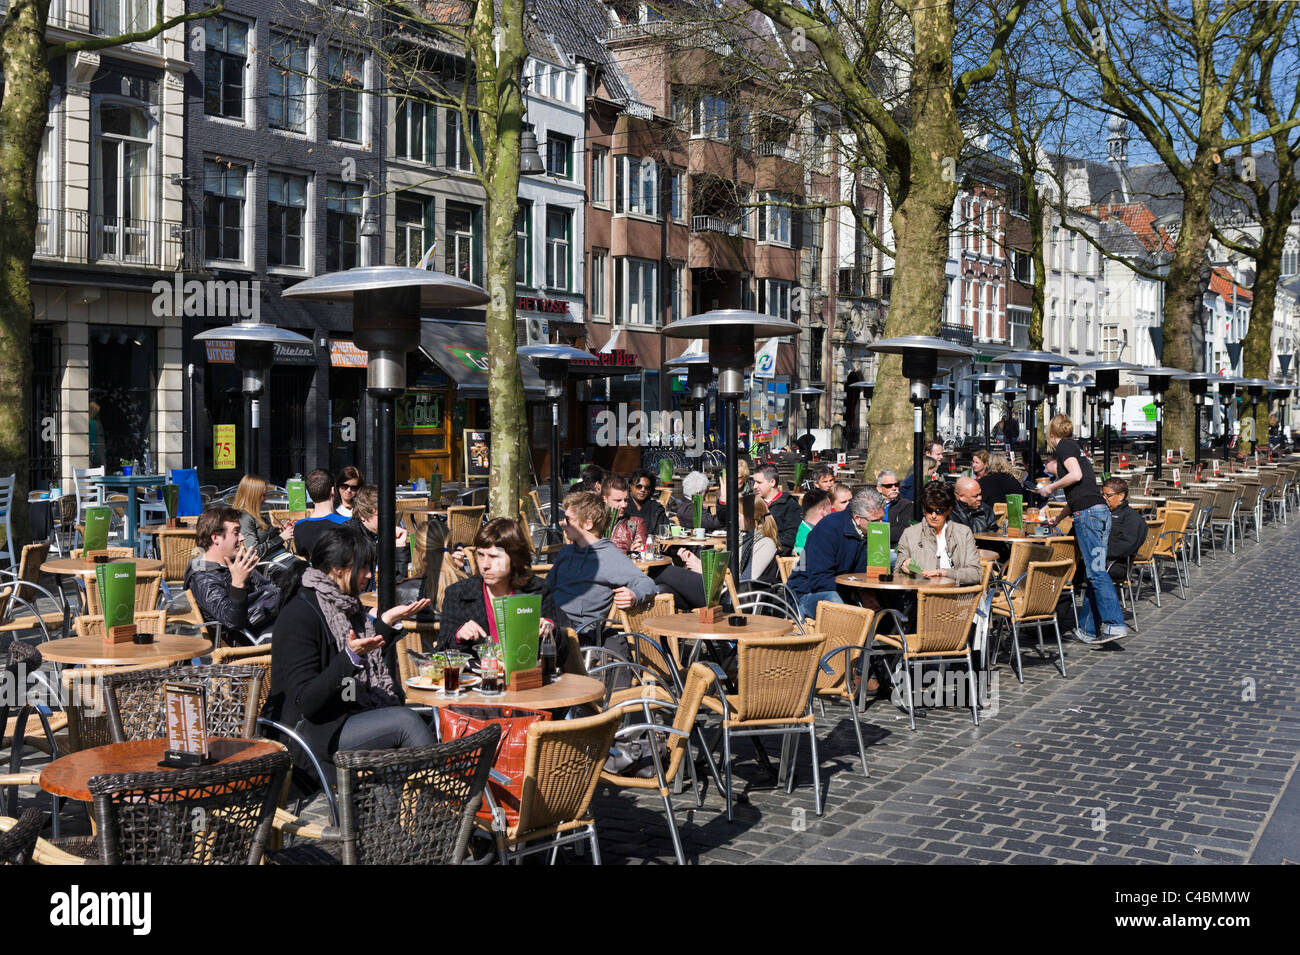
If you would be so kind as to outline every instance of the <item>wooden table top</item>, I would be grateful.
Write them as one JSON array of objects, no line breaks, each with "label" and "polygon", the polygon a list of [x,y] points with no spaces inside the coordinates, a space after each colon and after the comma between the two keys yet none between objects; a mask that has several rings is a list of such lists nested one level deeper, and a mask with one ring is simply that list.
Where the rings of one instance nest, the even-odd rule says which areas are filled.
[{"label": "wooden table top", "polygon": [[420,689],[404,684],[404,689],[408,703],[416,703],[438,707],[457,704],[478,704],[496,706],[524,706],[542,709],[558,709],[602,701],[605,695],[605,685],[598,679],[571,673],[558,674],[550,685],[516,692],[507,691],[496,695],[484,695],[473,690],[467,690],[455,696],[449,696],[432,689]]},{"label": "wooden table top", "polygon": [[683,537],[655,538],[661,548],[678,546],[697,547],[711,546],[720,549],[724,549],[726,545],[725,537],[716,538],[707,536],[701,539],[687,536]]},{"label": "wooden table top", "polygon": [[735,640],[747,638],[775,637],[789,634],[793,627],[793,622],[782,618],[760,615],[744,615],[747,621],[746,627],[734,627],[726,622],[726,618],[711,624],[701,622],[697,613],[691,612],[651,618],[642,621],[642,625],[646,633],[653,636],[706,640]]},{"label": "wooden table top", "polygon": [[[47,764],[40,773],[40,786],[51,794],[86,802],[93,800],[88,786],[90,779],[98,775],[146,772],[169,772],[173,768],[157,766],[169,744],[166,738],[115,743],[71,753]],[[282,751],[285,747],[274,741],[231,738],[211,738],[209,742],[209,752],[215,762],[225,764],[240,762]]]},{"label": "wooden table top", "polygon": [[108,644],[98,636],[62,638],[48,641],[39,645],[44,660],[61,663],[94,666],[110,666],[154,662],[167,662],[203,656],[212,650],[213,643],[205,638],[178,634],[163,634],[154,638],[151,644],[136,644],[132,642]]},{"label": "wooden table top", "polygon": [[956,582],[949,578],[914,578],[906,574],[896,573],[893,580],[888,582],[882,581],[878,578],[871,578],[865,575],[850,574],[837,576],[835,580],[837,585],[876,590],[895,591],[914,591],[926,587],[935,587],[954,586]]},{"label": "wooden table top", "polygon": [[672,563],[671,559],[665,556],[661,556],[647,560],[637,559],[633,561],[639,569],[643,571],[653,568],[668,565]]},{"label": "wooden table top", "polygon": [[1023,537],[1011,537],[1004,531],[998,532],[985,532],[973,535],[975,540],[1003,543],[1013,543],[1023,540],[1034,542],[1043,542],[1055,535],[1049,534],[1035,536],[1027,531]]},{"label": "wooden table top", "polygon": [[447,508],[443,507],[403,507],[398,512],[402,514],[421,514],[433,516],[446,516],[447,512]]},{"label": "wooden table top", "polygon": [[[43,573],[58,574],[77,574],[94,573],[97,566],[94,562],[81,559],[65,558],[57,558],[43,562],[40,569]],[[150,571],[161,570],[165,567],[163,561],[149,558],[127,557],[118,558],[114,557],[111,562],[131,562],[135,564],[138,571]]]}]

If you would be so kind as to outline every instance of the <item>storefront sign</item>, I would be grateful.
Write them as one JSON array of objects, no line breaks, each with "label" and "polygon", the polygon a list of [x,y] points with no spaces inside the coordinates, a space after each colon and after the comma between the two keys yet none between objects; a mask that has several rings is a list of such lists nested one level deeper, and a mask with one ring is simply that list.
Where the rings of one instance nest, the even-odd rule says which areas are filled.
[{"label": "storefront sign", "polygon": [[232,469],[236,468],[236,426],[232,424],[213,425],[213,466],[214,470]]},{"label": "storefront sign", "polygon": [[[315,364],[314,346],[310,344],[291,344],[275,343],[274,348],[274,361],[280,364],[311,365]],[[210,340],[205,342],[207,363],[212,364],[235,364],[235,343],[231,340]]]},{"label": "storefront sign", "polygon": [[357,347],[353,341],[345,340],[330,339],[329,344],[331,366],[345,368],[367,368],[368,354]]},{"label": "storefront sign", "polygon": [[597,360],[574,360],[569,363],[573,366],[602,367],[618,367],[635,368],[639,367],[639,361],[636,354],[615,348],[609,351],[597,353]]},{"label": "storefront sign", "polygon": [[478,479],[488,479],[490,470],[490,432],[484,431],[464,430],[463,435],[463,441],[465,460],[465,476],[467,481]]},{"label": "storefront sign", "polygon": [[396,427],[400,430],[441,430],[445,424],[444,392],[408,392],[396,401]]},{"label": "storefront sign", "polygon": [[557,315],[568,314],[570,310],[570,303],[566,300],[558,300],[520,296],[517,300],[517,310],[533,312],[551,315]]},{"label": "storefront sign", "polygon": [[471,371],[480,374],[488,374],[488,354],[486,350],[469,348],[460,346],[445,346],[446,350],[466,368]]}]

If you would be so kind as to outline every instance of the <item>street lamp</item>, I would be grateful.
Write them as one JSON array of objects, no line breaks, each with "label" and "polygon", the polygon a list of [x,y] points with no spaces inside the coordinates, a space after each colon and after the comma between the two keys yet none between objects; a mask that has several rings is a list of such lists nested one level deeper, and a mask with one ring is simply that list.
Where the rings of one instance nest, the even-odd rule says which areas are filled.
[{"label": "street lamp", "polygon": [[1201,467],[1201,445],[1200,434],[1202,409],[1207,395],[1210,381],[1217,377],[1206,373],[1187,372],[1177,376],[1175,380],[1180,380],[1186,383],[1194,404],[1194,475],[1199,475]]},{"label": "street lamp", "polygon": [[1141,366],[1120,361],[1094,361],[1077,366],[1077,370],[1090,372],[1094,378],[1097,395],[1096,404],[1102,408],[1104,416],[1102,424],[1103,432],[1104,463],[1103,474],[1110,475],[1111,449],[1111,410],[1113,405],[1115,392],[1119,386],[1119,377],[1121,372],[1142,373]]},{"label": "street lamp", "polygon": [[485,304],[490,296],[477,285],[445,273],[401,266],[364,266],[307,279],[281,293],[287,298],[352,302],[353,334],[357,347],[367,352],[367,391],[376,404],[377,414],[378,559],[378,606],[380,614],[395,605],[395,533],[396,529],[395,426],[395,400],[406,391],[406,354],[420,345],[421,307],[465,307]]},{"label": "street lamp", "polygon": [[545,385],[545,395],[551,408],[550,455],[550,508],[553,528],[559,531],[560,493],[559,405],[564,395],[570,361],[599,361],[594,354],[569,346],[556,344],[538,344],[517,349],[519,355],[533,360]]},{"label": "street lamp", "polygon": [[[812,411],[819,398],[825,394],[824,390],[813,387],[803,387],[790,392],[791,396],[796,396],[803,400],[805,415],[805,431],[811,432]],[[811,460],[811,447],[805,457],[806,462]]]},{"label": "street lamp", "polygon": [[712,363],[707,353],[697,353],[682,355],[665,363],[669,367],[686,368],[686,382],[690,393],[682,403],[693,409],[695,420],[695,439],[693,451],[688,456],[698,458],[702,457],[704,448],[703,439],[705,428],[705,412],[709,388],[713,382],[714,374]]},{"label": "street lamp", "polygon": [[[724,436],[728,477],[733,481],[737,472],[737,436],[738,404],[745,388],[745,371],[754,363],[754,346],[756,339],[798,335],[801,329],[796,323],[753,311],[741,309],[720,309],[681,319],[665,326],[661,333],[670,337],[691,339],[708,335],[708,354],[713,364],[719,369],[717,391],[725,409]],[[726,497],[727,525],[727,543],[733,577],[739,583],[738,495],[729,493]]]},{"label": "street lamp", "polygon": [[[870,408],[874,395],[876,384],[875,382],[860,381],[849,385],[850,389],[858,390],[862,398],[865,402],[865,411],[868,416]],[[866,446],[869,448],[870,431],[868,426],[867,437],[868,441]]]},{"label": "street lamp", "polygon": [[993,397],[998,389],[998,385],[1005,380],[1003,376],[991,373],[981,373],[966,376],[963,380],[977,383],[983,409],[983,418],[985,441],[985,452],[990,453],[991,447],[990,414]]},{"label": "street lamp", "polygon": [[245,399],[245,474],[256,475],[258,468],[258,432],[260,428],[260,399],[265,387],[265,377],[273,365],[275,346],[281,344],[314,347],[312,340],[294,332],[271,325],[251,321],[203,331],[193,336],[195,341],[221,340],[234,342],[235,364],[242,374],[241,389]]},{"label": "street lamp", "polygon": [[1270,402],[1275,401],[1279,402],[1279,431],[1288,424],[1287,403],[1290,396],[1296,389],[1294,385],[1272,382],[1267,390]]},{"label": "street lamp", "polygon": [[1222,404],[1223,429],[1222,438],[1224,459],[1228,458],[1229,446],[1231,438],[1231,430],[1228,419],[1228,413],[1233,401],[1238,383],[1244,380],[1234,376],[1224,376],[1216,375],[1210,377],[1210,382],[1217,385],[1217,395]]},{"label": "street lamp", "polygon": [[1037,410],[1044,398],[1044,389],[1048,383],[1051,366],[1073,366],[1077,364],[1073,359],[1050,352],[1038,350],[1028,350],[1000,355],[994,360],[1005,367],[1010,364],[1019,364],[1019,378],[1025,389],[1026,403],[1028,407],[1028,442],[1026,460],[1026,474],[1031,477],[1037,475],[1034,465],[1037,454]]},{"label": "street lamp", "polygon": [[910,401],[913,406],[913,496],[919,503],[919,494],[923,484],[923,425],[924,405],[929,401],[931,380],[940,376],[939,358],[969,358],[975,356],[973,350],[936,337],[912,335],[885,339],[869,344],[869,350],[883,354],[899,354],[902,359],[901,374],[910,381]]},{"label": "street lamp", "polygon": [[1164,454],[1163,445],[1163,408],[1164,398],[1173,380],[1186,374],[1186,370],[1174,367],[1161,366],[1133,372],[1135,377],[1147,377],[1148,387],[1152,393],[1156,411],[1156,433],[1155,478],[1157,482],[1161,480]]}]

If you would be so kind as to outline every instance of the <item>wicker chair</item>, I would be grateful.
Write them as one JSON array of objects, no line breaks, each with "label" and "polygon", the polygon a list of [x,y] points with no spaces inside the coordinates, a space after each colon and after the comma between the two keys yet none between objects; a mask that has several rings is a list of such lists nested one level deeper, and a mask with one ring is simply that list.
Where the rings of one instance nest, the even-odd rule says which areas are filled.
[{"label": "wicker chair", "polygon": [[211,653],[212,665],[235,665],[260,668],[262,672],[259,695],[256,705],[256,713],[262,712],[270,691],[271,643],[267,642],[256,646],[224,647],[215,647]]},{"label": "wicker chair", "polygon": [[494,809],[491,824],[476,818],[476,825],[493,836],[501,862],[518,861],[525,856],[550,850],[554,855],[562,845],[587,840],[595,864],[600,864],[597,829],[588,810],[621,718],[618,710],[609,710],[596,715],[561,721],[538,721],[529,725],[521,800],[517,824],[509,826],[491,798],[490,789],[486,793]]},{"label": "wicker chair", "polygon": [[[334,760],[339,772],[340,826],[321,829],[281,817],[276,826],[283,832],[340,844],[343,865],[428,865],[459,864],[466,859],[475,813],[481,803],[500,737],[501,727],[492,723],[475,734],[431,746],[381,751],[339,751]],[[271,855],[269,860],[275,864],[341,861],[319,852],[308,854],[298,846]]]},{"label": "wicker chair", "polygon": [[820,701],[828,698],[844,700],[852,704],[855,692],[851,681],[846,680],[846,655],[834,652],[842,648],[851,647],[865,648],[873,631],[876,612],[871,609],[822,600],[818,605],[812,631],[823,639],[817,656],[823,659],[830,658],[839,662],[818,669],[814,696]]},{"label": "wicker chair", "polygon": [[297,521],[305,518],[310,515],[310,510],[298,511],[292,511],[285,509],[272,509],[267,512],[269,522],[276,526],[282,525],[284,521],[289,520]]},{"label": "wicker chair", "polygon": [[[138,631],[158,637],[166,633],[167,613],[161,609],[151,611],[137,612],[134,616],[134,622]],[[105,625],[103,615],[83,614],[75,619],[75,629],[79,637],[97,637],[101,639],[105,638]]]},{"label": "wicker chair", "polygon": [[167,717],[165,705],[164,684],[172,682],[202,685],[206,691],[206,726],[209,736],[251,738],[255,735],[261,687],[265,671],[261,666],[217,665],[174,667],[137,672],[105,674],[102,680],[113,742],[160,738],[167,735]]},{"label": "wicker chair", "polygon": [[[1055,631],[1058,647],[1058,662],[1062,675],[1066,676],[1064,655],[1056,609],[1060,597],[1074,570],[1074,556],[1063,559],[1029,563],[1023,586],[1013,590],[1004,582],[1001,587],[1003,592],[994,596],[990,608],[994,616],[1009,625],[1012,632],[1012,643],[1017,679],[1023,684],[1023,671],[1019,643],[1019,628],[1029,622],[1035,625],[1040,653],[1042,653],[1043,625],[1049,622]],[[1001,643],[1001,631],[999,640],[992,650],[989,660],[996,661]]]},{"label": "wicker chair", "polygon": [[[50,638],[49,627],[58,626],[62,636],[68,636],[71,616],[66,600],[62,593],[51,592],[39,584],[40,566],[47,559],[50,547],[48,543],[23,545],[16,576],[12,576],[6,571],[0,571],[0,633],[40,628],[46,640]],[[41,595],[50,599],[58,609],[51,611],[41,611],[36,604]]]},{"label": "wicker chair", "polygon": [[795,637],[758,638],[740,642],[738,647],[737,694],[726,694],[723,685],[725,677],[720,668],[713,667],[718,697],[723,703],[722,724],[728,821],[732,821],[734,799],[732,737],[771,735],[789,736],[807,733],[810,739],[815,792],[814,797],[816,811],[819,816],[823,812],[815,721],[811,706],[823,637],[811,635]]},{"label": "wicker chair", "polygon": [[1078,613],[1076,601],[1076,589],[1074,585],[1074,579],[1078,572],[1078,553],[1076,541],[1073,536],[1054,536],[1047,539],[1047,544],[1050,549],[1050,561],[1069,560],[1072,564],[1071,572],[1067,576],[1063,590],[1064,594],[1068,595],[1076,629],[1078,625]]},{"label": "wicker chair", "polygon": [[[157,609],[162,577],[162,571],[143,571],[137,570],[135,580],[135,594],[134,609],[137,614]],[[103,611],[96,575],[86,574],[85,578],[87,614],[102,615]]]},{"label": "wicker chair", "polygon": [[916,628],[914,633],[905,633],[906,623],[897,611],[885,610],[880,613],[893,615],[898,625],[899,634],[876,634],[870,650],[870,656],[901,656],[903,678],[910,728],[915,729],[911,670],[914,663],[964,660],[968,669],[969,697],[973,722],[978,727],[978,695],[970,645],[972,626],[983,588],[979,584],[966,587],[922,587],[917,590]]},{"label": "wicker chair", "polygon": [[[1173,561],[1179,585],[1180,594],[1185,600],[1190,582],[1190,568],[1186,566],[1188,527],[1193,512],[1178,508],[1170,507],[1165,510],[1163,527],[1158,535],[1158,542],[1151,555],[1158,580],[1161,560]],[[1157,606],[1159,607],[1160,586],[1156,586]]]},{"label": "wicker chair", "polygon": [[90,779],[101,862],[106,865],[260,864],[271,831],[276,808],[292,760],[286,750],[247,760],[169,771],[101,775]]},{"label": "wicker chair", "polygon": [[[644,722],[620,729],[614,737],[620,741],[638,737],[648,740],[655,770],[655,777],[625,776],[601,771],[601,781],[617,788],[649,790],[657,789],[662,801],[678,864],[686,863],[672,804],[669,787],[678,781],[683,765],[688,766],[694,778],[694,768],[689,741],[696,728],[702,700],[715,677],[707,665],[696,663],[688,672],[683,691],[675,703],[664,703],[658,699],[626,700],[622,705],[624,714],[639,706],[644,715]],[[649,713],[652,707],[660,709],[668,708],[675,711],[671,725],[656,724]],[[655,739],[656,733],[665,737],[666,754],[661,755]],[[696,808],[703,806],[700,790],[695,784]],[[706,747],[705,756],[711,761]],[[667,757],[666,766],[662,755]]]},{"label": "wicker chair", "polygon": [[29,807],[17,821],[7,817],[3,820],[12,824],[0,835],[0,865],[32,865],[33,859],[43,822],[43,815],[40,810]]},{"label": "wicker chair", "polygon": [[1159,533],[1165,523],[1161,520],[1146,520],[1147,534],[1138,551],[1128,560],[1128,571],[1125,582],[1128,593],[1128,601],[1136,619],[1136,594],[1132,579],[1132,571],[1136,569],[1140,576],[1150,570],[1154,589],[1158,592],[1160,585],[1154,562],[1153,554],[1160,541]]},{"label": "wicker chair", "polygon": [[[102,553],[113,559],[129,559],[135,556],[132,548],[126,547],[110,546],[103,549]],[[75,548],[70,551],[70,559],[83,559],[84,548]]]},{"label": "wicker chair", "polygon": [[197,550],[193,530],[172,529],[162,531],[157,538],[161,558],[164,564],[163,572],[163,580],[169,594],[174,590],[179,591],[185,589],[184,578],[189,563]]},{"label": "wicker chair", "polygon": [[449,550],[454,550],[459,546],[471,546],[481,525],[486,506],[451,506],[447,510],[448,533],[445,547]]}]

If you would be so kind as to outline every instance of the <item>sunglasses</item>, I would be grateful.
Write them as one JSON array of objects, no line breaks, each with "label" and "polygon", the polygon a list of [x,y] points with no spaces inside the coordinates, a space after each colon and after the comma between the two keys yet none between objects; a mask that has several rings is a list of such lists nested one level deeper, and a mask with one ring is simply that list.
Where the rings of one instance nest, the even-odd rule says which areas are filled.
[{"label": "sunglasses", "polygon": [[927,516],[942,516],[948,514],[950,510],[944,509],[925,509],[924,513]]},{"label": "sunglasses", "polygon": [[652,489],[651,485],[642,483],[642,484],[633,485],[635,489],[644,490],[648,491]]},{"label": "sunglasses", "polygon": [[891,489],[899,487],[899,483],[895,482],[896,483],[882,483],[877,486],[883,489]]},{"label": "sunglasses", "polygon": [[350,484],[347,483],[339,485],[340,490],[343,490],[355,492],[360,488],[360,484]]}]

